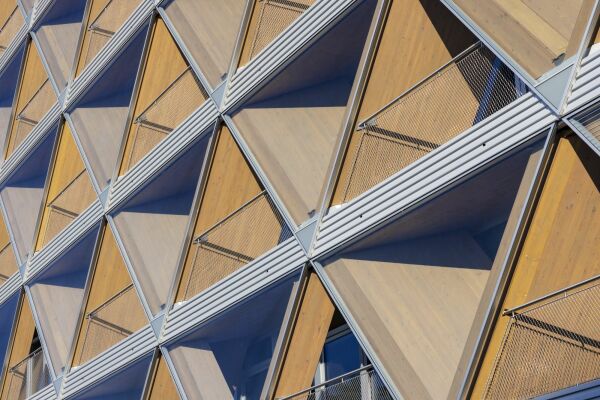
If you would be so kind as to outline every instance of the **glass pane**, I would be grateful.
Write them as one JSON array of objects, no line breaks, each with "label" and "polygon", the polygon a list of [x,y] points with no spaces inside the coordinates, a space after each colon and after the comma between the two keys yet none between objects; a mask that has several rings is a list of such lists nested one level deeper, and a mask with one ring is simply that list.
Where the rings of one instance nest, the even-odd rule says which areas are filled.
[{"label": "glass pane", "polygon": [[352,333],[350,332],[326,342],[323,351],[325,369],[325,378],[328,380],[360,368],[361,364],[361,353],[360,346]]}]

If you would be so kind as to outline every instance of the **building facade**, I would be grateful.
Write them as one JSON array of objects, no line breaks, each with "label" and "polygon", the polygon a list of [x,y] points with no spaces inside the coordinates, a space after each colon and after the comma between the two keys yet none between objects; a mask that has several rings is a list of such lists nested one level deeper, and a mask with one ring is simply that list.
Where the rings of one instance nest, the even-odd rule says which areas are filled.
[{"label": "building facade", "polygon": [[591,399],[600,397],[600,66],[599,0],[0,0],[0,366],[0,400],[34,399],[345,400],[429,399]]}]

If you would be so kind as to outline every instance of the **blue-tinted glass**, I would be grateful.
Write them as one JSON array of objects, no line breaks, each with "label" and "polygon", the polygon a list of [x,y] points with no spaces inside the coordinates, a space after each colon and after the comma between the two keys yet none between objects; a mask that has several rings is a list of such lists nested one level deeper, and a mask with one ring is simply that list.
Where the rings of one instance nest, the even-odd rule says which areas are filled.
[{"label": "blue-tinted glass", "polygon": [[326,343],[324,347],[324,358],[326,379],[328,380],[360,368],[361,364],[360,347],[357,341],[352,333],[348,333]]}]

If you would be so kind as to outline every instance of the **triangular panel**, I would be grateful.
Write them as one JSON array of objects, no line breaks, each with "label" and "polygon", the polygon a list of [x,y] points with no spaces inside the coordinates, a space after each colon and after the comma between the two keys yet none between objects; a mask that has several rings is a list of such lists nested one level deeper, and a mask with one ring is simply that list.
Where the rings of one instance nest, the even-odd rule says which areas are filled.
[{"label": "triangular panel", "polygon": [[15,273],[18,271],[17,259],[16,259],[13,246],[11,240],[7,227],[4,221],[4,217],[0,215],[0,286]]},{"label": "triangular panel", "polygon": [[33,247],[37,221],[44,194],[44,189],[46,182],[58,127],[51,128],[53,132],[48,135],[10,177],[2,187],[0,194],[2,198],[7,215],[8,223],[12,232],[19,260],[23,263]]},{"label": "triangular panel", "polygon": [[25,21],[23,16],[17,4],[17,0],[7,0],[0,3],[0,54],[1,56],[10,44],[12,40],[17,34],[22,27]]},{"label": "triangular panel", "polygon": [[27,398],[51,383],[51,376],[50,371],[46,363],[46,359],[37,331],[28,300],[23,293],[17,321],[13,335],[13,339],[7,357],[8,370],[4,376],[1,395],[2,400],[22,399]]},{"label": "triangular panel", "polygon": [[0,319],[2,322],[0,326],[0,379],[8,372],[4,369],[8,361],[5,362],[5,357],[7,357],[7,353],[9,346],[11,335],[16,319],[20,296],[20,292],[17,292],[4,302],[5,303],[0,304]]},{"label": "triangular panel", "polygon": [[126,126],[130,102],[141,57],[147,30],[147,25],[132,40],[118,57],[100,77],[98,81],[80,100],[76,102],[69,114],[80,142],[88,159],[94,176],[99,187],[103,189],[107,186],[116,168],[119,152]]},{"label": "triangular panel", "polygon": [[326,273],[401,394],[410,398],[447,398],[472,330],[478,331],[483,318],[477,311],[481,300],[487,298],[494,287],[528,191],[540,156],[542,143],[538,141],[479,173],[394,222],[367,236],[339,254],[326,259],[323,263]]},{"label": "triangular panel", "polygon": [[291,237],[291,233],[269,197],[253,173],[227,127],[223,126],[217,140],[216,148],[210,168],[208,179],[202,198],[199,212],[183,272],[183,276],[177,296],[178,301],[190,298],[236,271],[279,243]]},{"label": "triangular panel", "polygon": [[176,271],[178,260],[189,221],[193,199],[196,191],[210,135],[208,134],[199,140],[182,156],[160,173],[113,214],[114,222],[152,313],[156,314],[165,306]]},{"label": "triangular panel", "polygon": [[110,227],[106,224],[97,257],[87,291],[86,303],[83,308],[83,322],[80,328],[75,346],[72,365],[77,366],[83,364],[124,339],[147,324],[148,321],[122,257]]},{"label": "triangular panel", "polygon": [[166,361],[163,357],[159,357],[154,375],[150,381],[148,400],[176,400],[180,399],[177,389],[173,380]]},{"label": "triangular panel", "polygon": [[171,0],[164,7],[169,18],[188,49],[200,66],[204,75],[214,90],[221,82],[228,71],[245,5],[245,0],[230,0],[215,2],[211,0]]},{"label": "triangular panel", "polygon": [[17,84],[23,60],[23,57],[25,46],[21,46],[20,50],[15,55],[8,65],[4,70],[0,76],[0,145],[3,149],[4,147],[11,121],[12,110],[16,92]]},{"label": "triangular panel", "polygon": [[167,345],[167,350],[188,398],[195,399],[219,399],[242,398],[253,400],[264,398],[261,394],[267,383],[266,378],[275,348],[282,326],[294,283],[298,278],[298,274],[284,279],[270,286],[241,303],[217,316],[174,343]]},{"label": "triangular panel", "polygon": [[30,290],[41,329],[56,376],[60,376],[68,361],[68,356],[76,331],[78,318],[82,309],[86,282],[94,251],[99,230],[97,226],[54,262],[42,273],[29,284]]},{"label": "triangular panel", "polygon": [[62,127],[57,152],[52,169],[48,190],[42,215],[35,250],[39,250],[59,233],[90,205],[97,197],[82,159],[77,148],[75,141],[68,124],[64,123]]},{"label": "triangular panel", "polygon": [[233,115],[233,119],[241,134],[297,224],[301,224],[314,214],[318,206],[332,157],[341,131],[343,118],[367,35],[376,1],[368,0],[354,10],[248,100]]},{"label": "triangular panel", "polygon": [[157,18],[153,28],[147,56],[144,62],[138,90],[133,103],[132,120],[128,130],[128,134],[120,170],[120,176],[140,161],[144,156],[170,133],[207,99],[207,94],[180,51],[162,19]]},{"label": "triangular panel", "polygon": [[35,34],[40,44],[48,66],[56,84],[61,92],[66,86],[71,76],[76,53],[81,28],[81,24],[85,10],[86,2],[79,0],[62,0],[52,4],[35,29]]},{"label": "triangular panel", "polygon": [[7,147],[5,150],[5,158],[8,158],[18,146],[40,121],[56,101],[56,95],[43,65],[37,49],[33,42],[30,41],[25,59],[25,64],[24,69],[20,78],[18,93],[15,103]]},{"label": "triangular panel", "polygon": [[137,0],[90,0],[89,11],[87,15],[80,52],[79,58],[76,69],[76,77],[83,70],[105,45],[121,26],[139,3]]}]

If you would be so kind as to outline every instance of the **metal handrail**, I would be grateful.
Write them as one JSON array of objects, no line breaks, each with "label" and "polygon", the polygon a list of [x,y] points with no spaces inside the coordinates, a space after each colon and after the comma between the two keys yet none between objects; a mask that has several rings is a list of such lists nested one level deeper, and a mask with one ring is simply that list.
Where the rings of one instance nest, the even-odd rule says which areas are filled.
[{"label": "metal handrail", "polygon": [[99,32],[106,35],[107,36],[111,36],[116,32],[109,31],[105,29],[99,28],[95,26],[98,21],[104,14],[109,7],[113,4],[114,0],[109,0],[109,1],[100,12],[97,16],[89,25],[89,26],[88,30],[91,31],[95,32]]},{"label": "metal handrail", "polygon": [[302,390],[295,393],[281,398],[277,398],[277,400],[288,400],[304,394],[307,394],[320,388],[333,385],[333,384],[340,383],[351,378],[358,376],[362,372],[374,370],[372,364],[365,366],[341,375],[337,377],[328,380],[321,383],[308,388]]},{"label": "metal handrail", "polygon": [[447,68],[484,46],[480,42],[476,42],[450,60],[408,89],[403,92],[371,115],[363,120],[358,126],[359,129],[366,129],[367,126],[372,125],[372,121],[376,119],[380,115],[393,106],[404,97],[418,89],[433,78],[439,75]]},{"label": "metal handrail", "polygon": [[10,370],[11,373],[16,373],[17,368],[18,368],[23,364],[37,355],[42,352],[42,348],[40,347],[29,354],[24,358],[14,365]]}]

